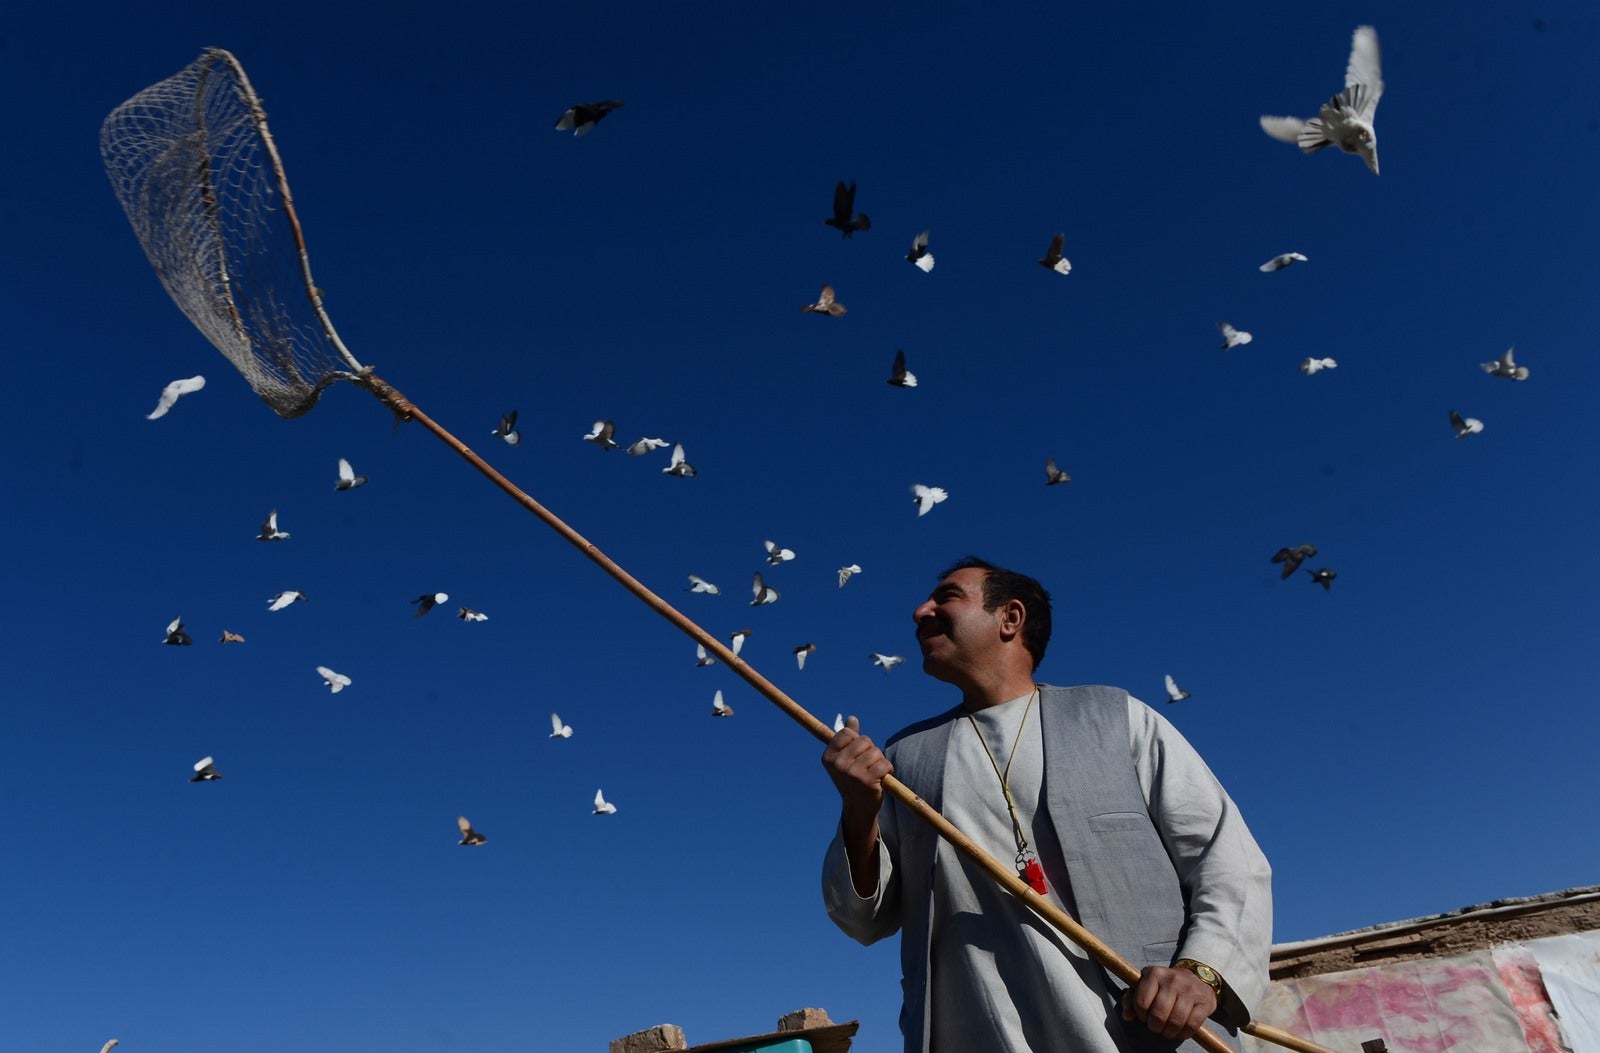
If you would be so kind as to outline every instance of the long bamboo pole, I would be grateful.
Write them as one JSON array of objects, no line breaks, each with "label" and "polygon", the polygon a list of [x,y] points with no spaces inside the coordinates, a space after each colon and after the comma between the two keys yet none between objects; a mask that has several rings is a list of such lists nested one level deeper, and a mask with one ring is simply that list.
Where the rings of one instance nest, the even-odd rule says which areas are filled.
[{"label": "long bamboo pole", "polygon": [[[563,537],[622,586],[701,645],[817,739],[827,744],[835,734],[831,726],[815,717],[716,638],[645,586],[580,534],[486,462],[470,448],[367,368],[356,380],[403,420],[416,420],[508,495]],[[1050,923],[1130,987],[1139,980],[1140,971],[1066,913],[1032,889],[1013,870],[993,858],[911,789],[891,775],[883,780],[884,789],[932,827],[953,846],[988,873],[1007,892]],[[1251,1022],[1242,1029],[1261,1039],[1305,1053],[1335,1053],[1325,1047],[1276,1028]],[[1193,1039],[1211,1053],[1232,1053],[1232,1048],[1215,1032],[1202,1028]]]}]

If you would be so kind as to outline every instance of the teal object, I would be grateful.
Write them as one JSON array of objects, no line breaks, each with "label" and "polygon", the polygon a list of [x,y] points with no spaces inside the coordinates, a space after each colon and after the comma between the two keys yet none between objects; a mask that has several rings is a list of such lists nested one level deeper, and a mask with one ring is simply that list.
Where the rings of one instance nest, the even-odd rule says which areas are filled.
[{"label": "teal object", "polygon": [[788,1039],[780,1041],[759,1041],[755,1044],[747,1045],[736,1045],[718,1048],[717,1053],[813,1053],[813,1048],[809,1041],[802,1039]]}]

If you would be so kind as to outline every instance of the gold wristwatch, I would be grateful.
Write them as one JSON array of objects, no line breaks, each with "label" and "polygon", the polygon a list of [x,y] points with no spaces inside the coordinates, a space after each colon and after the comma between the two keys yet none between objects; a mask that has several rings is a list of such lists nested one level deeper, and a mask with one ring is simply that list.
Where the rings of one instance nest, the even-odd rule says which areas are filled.
[{"label": "gold wristwatch", "polygon": [[1210,966],[1196,960],[1188,958],[1181,958],[1174,962],[1172,967],[1190,971],[1211,988],[1216,996],[1220,999],[1222,981],[1220,975]]}]

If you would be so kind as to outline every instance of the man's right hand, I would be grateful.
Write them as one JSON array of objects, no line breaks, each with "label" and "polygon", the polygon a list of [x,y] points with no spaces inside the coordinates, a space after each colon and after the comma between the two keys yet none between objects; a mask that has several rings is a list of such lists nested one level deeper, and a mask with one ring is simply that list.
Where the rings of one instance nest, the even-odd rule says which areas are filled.
[{"label": "man's right hand", "polygon": [[871,896],[878,882],[878,814],[883,796],[882,779],[892,773],[893,766],[871,739],[860,734],[858,718],[850,716],[841,731],[837,731],[822,755],[822,762],[842,799],[841,832],[851,865],[852,877],[857,893],[864,897]]}]

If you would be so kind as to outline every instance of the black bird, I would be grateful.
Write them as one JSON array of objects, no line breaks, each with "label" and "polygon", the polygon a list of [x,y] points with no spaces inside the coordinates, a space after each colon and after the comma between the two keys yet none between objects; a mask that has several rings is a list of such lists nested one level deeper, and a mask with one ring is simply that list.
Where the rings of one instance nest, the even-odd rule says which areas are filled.
[{"label": "black bird", "polygon": [[854,204],[857,184],[853,181],[847,186],[842,180],[836,184],[833,201],[833,216],[824,220],[825,224],[840,230],[844,238],[850,238],[856,230],[870,230],[871,223],[868,215],[854,212]]},{"label": "black bird", "polygon": [[916,387],[918,383],[916,376],[907,370],[904,350],[897,349],[892,365],[891,376],[887,379],[888,384],[903,388]]},{"label": "black bird", "polygon": [[610,112],[624,105],[622,100],[606,100],[592,103],[576,104],[570,108],[555,122],[554,129],[560,131],[572,130],[575,136],[584,136],[602,119]]},{"label": "black bird", "polygon": [[466,846],[474,846],[486,844],[486,837],[474,829],[468,819],[464,816],[458,816],[457,824],[462,836],[458,844]]},{"label": "black bird", "polygon": [[1305,559],[1317,555],[1317,548],[1313,545],[1308,543],[1292,548],[1285,547],[1280,549],[1271,557],[1271,562],[1283,564],[1281,579],[1288,579]]},{"label": "black bird", "polygon": [[1310,574],[1314,583],[1321,584],[1326,591],[1331,591],[1331,583],[1337,575],[1335,571],[1327,568],[1321,568],[1314,571],[1308,570],[1308,574]]},{"label": "black bird", "polygon": [[192,645],[192,639],[186,631],[184,625],[179,618],[174,618],[168,625],[164,641],[165,645],[182,646]]},{"label": "black bird", "polygon": [[520,443],[520,434],[515,427],[518,415],[518,411],[514,409],[502,417],[499,424],[491,434],[502,439],[509,445],[516,445]]}]

